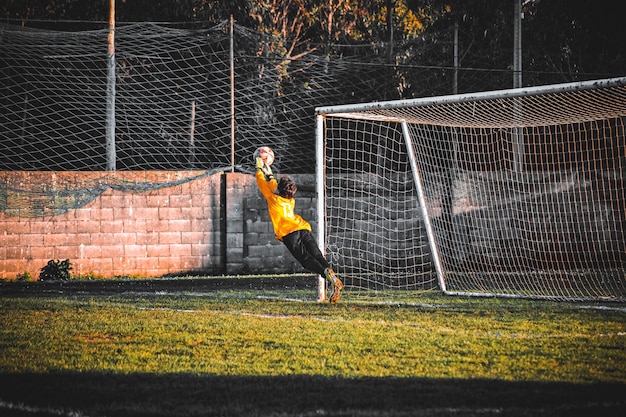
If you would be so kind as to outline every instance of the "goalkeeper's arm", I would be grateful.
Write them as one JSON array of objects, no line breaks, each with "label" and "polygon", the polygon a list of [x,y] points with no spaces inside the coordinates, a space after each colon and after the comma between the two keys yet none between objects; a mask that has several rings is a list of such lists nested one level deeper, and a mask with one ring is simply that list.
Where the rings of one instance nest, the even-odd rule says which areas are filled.
[{"label": "goalkeeper's arm", "polygon": [[269,200],[274,193],[277,186],[277,182],[273,175],[270,167],[264,164],[260,157],[256,162],[256,181],[259,188],[264,197]]},{"label": "goalkeeper's arm", "polygon": [[261,171],[265,177],[265,180],[268,181],[275,180],[274,176],[270,167],[264,163],[261,157],[257,157],[256,160],[256,168],[257,174],[260,170]]}]

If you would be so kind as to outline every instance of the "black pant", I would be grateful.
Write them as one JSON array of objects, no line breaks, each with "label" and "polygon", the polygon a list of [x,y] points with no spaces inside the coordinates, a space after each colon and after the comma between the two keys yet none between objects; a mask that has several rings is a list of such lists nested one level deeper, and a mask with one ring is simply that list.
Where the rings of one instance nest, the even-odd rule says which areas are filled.
[{"label": "black pant", "polygon": [[311,232],[307,230],[297,230],[283,237],[283,242],[295,259],[305,268],[310,271],[318,274],[324,276],[324,270],[329,267],[329,264],[321,252]]}]

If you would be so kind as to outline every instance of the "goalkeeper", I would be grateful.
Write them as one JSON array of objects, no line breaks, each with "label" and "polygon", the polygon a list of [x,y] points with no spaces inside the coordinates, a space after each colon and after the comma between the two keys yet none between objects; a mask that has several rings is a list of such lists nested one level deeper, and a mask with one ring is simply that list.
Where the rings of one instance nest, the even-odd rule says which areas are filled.
[{"label": "goalkeeper", "polygon": [[294,213],[295,203],[294,196],[297,190],[295,182],[287,177],[282,177],[278,182],[274,177],[270,167],[264,163],[261,157],[256,157],[256,182],[262,194],[267,200],[270,218],[272,222],[276,238],[283,243],[299,263],[308,270],[325,277],[331,286],[332,290],[329,300],[331,304],[335,304],[340,298],[343,285],[321,252],[312,234],[310,224],[299,215]]}]

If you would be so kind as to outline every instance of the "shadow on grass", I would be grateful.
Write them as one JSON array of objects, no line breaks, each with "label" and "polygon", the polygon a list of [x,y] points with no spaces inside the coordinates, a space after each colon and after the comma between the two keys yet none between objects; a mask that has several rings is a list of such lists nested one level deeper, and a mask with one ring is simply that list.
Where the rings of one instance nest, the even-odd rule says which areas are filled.
[{"label": "shadow on grass", "polygon": [[225,277],[183,278],[136,279],[71,280],[65,281],[9,282],[0,282],[0,296],[53,296],[74,295],[86,293],[90,295],[105,295],[118,294],[126,292],[181,292],[185,291],[204,292],[231,290],[262,290],[279,289],[283,290],[296,289],[307,289],[317,290],[317,280],[314,276],[292,275],[288,276]]},{"label": "shadow on grass", "polygon": [[487,415],[526,416],[626,416],[626,385],[614,383],[583,384],[534,382],[511,382],[495,380],[459,380],[408,378],[374,378],[350,379],[300,376],[252,377],[198,376],[183,374],[166,375],[134,374],[126,375],[87,373],[11,374],[0,374],[0,416],[50,416],[54,415],[95,416],[313,416],[483,416]]}]

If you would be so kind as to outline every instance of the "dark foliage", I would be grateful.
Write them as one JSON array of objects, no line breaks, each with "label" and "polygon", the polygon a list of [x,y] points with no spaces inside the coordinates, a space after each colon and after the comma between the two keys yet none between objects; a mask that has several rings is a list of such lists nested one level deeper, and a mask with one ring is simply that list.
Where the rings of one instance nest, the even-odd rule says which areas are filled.
[{"label": "dark foliage", "polygon": [[58,260],[50,260],[47,265],[41,268],[40,272],[39,281],[66,281],[71,279],[71,272],[72,268],[70,260],[67,259],[62,261]]}]

